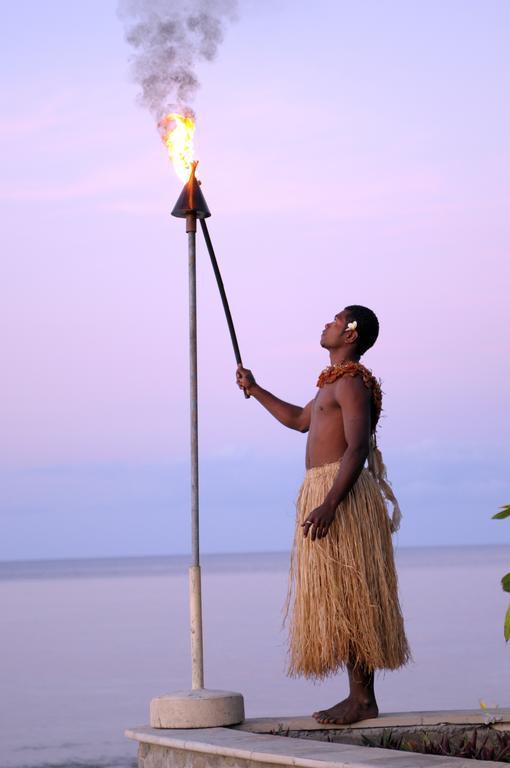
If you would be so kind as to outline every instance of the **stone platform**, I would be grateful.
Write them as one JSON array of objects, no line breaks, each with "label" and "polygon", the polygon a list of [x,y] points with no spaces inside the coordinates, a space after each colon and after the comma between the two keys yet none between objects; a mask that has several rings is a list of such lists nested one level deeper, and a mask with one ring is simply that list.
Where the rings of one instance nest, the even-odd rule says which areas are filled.
[{"label": "stone platform", "polygon": [[185,730],[167,729],[155,729],[145,726],[126,730],[126,736],[139,742],[138,768],[275,768],[279,766],[296,766],[300,768],[403,768],[472,768],[477,764],[484,768],[508,766],[508,763],[486,761],[474,764],[472,760],[414,753],[301,738],[284,735],[316,731],[360,730],[373,733],[384,728],[399,729],[414,727],[467,726],[491,724],[494,729],[510,731],[510,709],[497,708],[486,710],[464,710],[393,713],[382,714],[376,718],[345,726],[319,724],[311,717],[279,717],[249,719],[235,727]]}]

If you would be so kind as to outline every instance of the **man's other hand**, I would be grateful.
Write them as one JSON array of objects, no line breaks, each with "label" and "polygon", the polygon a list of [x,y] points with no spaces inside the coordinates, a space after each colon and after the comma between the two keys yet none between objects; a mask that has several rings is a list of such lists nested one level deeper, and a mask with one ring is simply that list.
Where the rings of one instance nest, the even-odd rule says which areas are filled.
[{"label": "man's other hand", "polygon": [[251,370],[245,368],[239,364],[236,371],[236,382],[240,389],[244,390],[248,394],[250,394],[250,388],[256,385],[256,382]]},{"label": "man's other hand", "polygon": [[304,536],[307,537],[309,532],[313,542],[317,538],[324,538],[327,534],[336,514],[336,508],[327,503],[323,504],[311,512],[302,524]]}]

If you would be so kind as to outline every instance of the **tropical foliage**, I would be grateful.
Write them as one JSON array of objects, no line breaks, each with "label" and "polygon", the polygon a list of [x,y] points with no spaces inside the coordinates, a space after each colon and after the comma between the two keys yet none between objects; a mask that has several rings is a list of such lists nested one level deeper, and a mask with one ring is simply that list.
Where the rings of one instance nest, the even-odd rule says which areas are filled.
[{"label": "tropical foliage", "polygon": [[[504,623],[504,636],[507,643],[510,638],[510,605],[509,605],[506,612]],[[502,519],[510,517],[510,505],[506,505],[501,507],[499,512],[492,516],[492,519]],[[510,572],[502,577],[501,581],[503,590],[506,592],[510,592]]]},{"label": "tropical foliage", "polygon": [[411,738],[394,732],[390,729],[383,729],[382,734],[375,738],[363,735],[362,739],[365,746],[416,752],[426,754],[437,755],[503,762],[510,762],[510,734],[496,731],[488,727],[482,727],[460,734],[437,731],[417,733]]}]

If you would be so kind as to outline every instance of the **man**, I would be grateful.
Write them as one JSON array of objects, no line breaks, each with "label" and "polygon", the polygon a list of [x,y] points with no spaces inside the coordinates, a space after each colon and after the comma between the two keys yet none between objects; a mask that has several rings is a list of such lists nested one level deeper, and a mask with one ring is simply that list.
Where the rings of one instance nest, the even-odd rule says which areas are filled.
[{"label": "man", "polygon": [[[398,505],[386,477],[386,470],[375,441],[375,431],[380,413],[382,397],[379,383],[358,360],[375,342],[380,328],[375,314],[366,307],[351,304],[324,326],[320,345],[329,352],[331,365],[320,374],[316,397],[303,408],[284,402],[257,384],[250,370],[238,366],[236,377],[238,385],[263,405],[276,419],[289,428],[308,433],[306,452],[306,475],[298,497],[296,531],[292,555],[287,612],[290,617],[289,640],[289,674],[321,679],[347,667],[350,689],[348,697],[331,708],[313,714],[319,723],[346,724],[378,716],[378,709],[374,689],[374,669],[397,669],[411,659],[399,603],[391,534],[398,527],[400,516]],[[385,499],[394,503],[393,516],[389,518]]]}]

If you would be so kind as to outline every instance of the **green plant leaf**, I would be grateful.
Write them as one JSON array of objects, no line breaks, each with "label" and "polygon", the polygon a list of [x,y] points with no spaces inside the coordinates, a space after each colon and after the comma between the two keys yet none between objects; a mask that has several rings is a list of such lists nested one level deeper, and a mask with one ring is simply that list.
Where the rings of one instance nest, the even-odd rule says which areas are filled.
[{"label": "green plant leaf", "polygon": [[507,592],[510,592],[510,573],[507,573],[506,575],[502,577],[501,581],[503,590]]},{"label": "green plant leaf", "polygon": [[497,513],[492,516],[492,519],[503,519],[510,516],[510,505],[505,505],[501,507],[500,512]]},{"label": "green plant leaf", "polygon": [[510,638],[510,605],[509,605],[505,616],[504,629],[504,636],[506,641],[508,642]]}]

